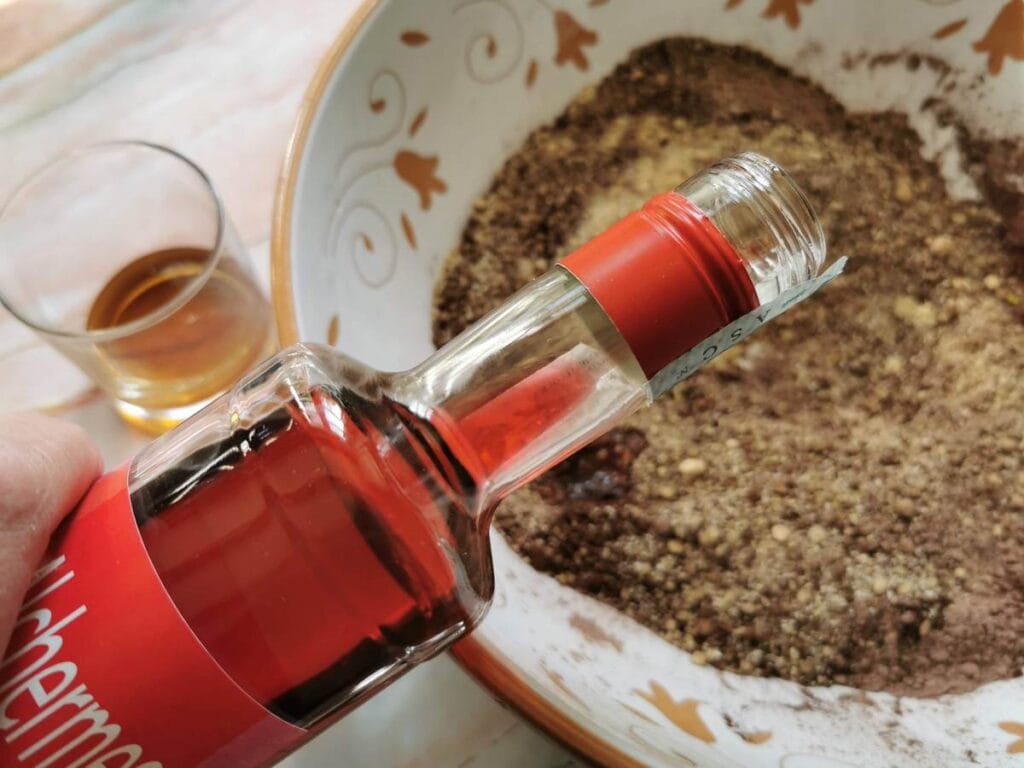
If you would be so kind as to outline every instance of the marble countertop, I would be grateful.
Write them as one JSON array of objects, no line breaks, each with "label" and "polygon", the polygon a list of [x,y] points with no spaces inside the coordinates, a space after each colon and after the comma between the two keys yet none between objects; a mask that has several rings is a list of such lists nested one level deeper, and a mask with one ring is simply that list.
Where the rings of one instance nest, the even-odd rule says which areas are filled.
[{"label": "marble countertop", "polygon": [[[283,152],[303,92],[321,55],[358,5],[357,0],[235,0],[167,2],[163,0],[0,0],[0,199],[5,199],[24,176],[62,151],[94,141],[132,137],[169,145],[197,161],[212,177],[265,282],[269,280],[269,238],[273,195]],[[423,665],[282,763],[290,768],[407,766],[497,768],[517,766],[570,768],[581,764],[515,714],[501,707],[446,656]],[[147,439],[122,423],[104,398],[71,366],[0,309],[0,410],[42,409],[82,424],[101,446],[108,466],[131,456]]]}]

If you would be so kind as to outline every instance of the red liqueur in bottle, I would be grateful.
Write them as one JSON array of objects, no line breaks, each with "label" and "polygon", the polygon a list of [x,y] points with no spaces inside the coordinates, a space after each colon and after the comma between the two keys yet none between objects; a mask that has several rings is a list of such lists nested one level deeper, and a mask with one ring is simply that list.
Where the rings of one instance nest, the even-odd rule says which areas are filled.
[{"label": "red liqueur in bottle", "polygon": [[275,761],[411,667],[437,654],[482,621],[494,589],[487,529],[499,500],[597,437],[784,306],[816,288],[825,252],[820,226],[791,178],[764,157],[746,154],[721,162],[611,227],[412,370],[395,374],[376,372],[328,348],[299,344],[275,356],[200,413],[149,446],[129,464],[101,478],[57,535],[28,593],[0,670],[0,765],[68,768],[259,766]]}]

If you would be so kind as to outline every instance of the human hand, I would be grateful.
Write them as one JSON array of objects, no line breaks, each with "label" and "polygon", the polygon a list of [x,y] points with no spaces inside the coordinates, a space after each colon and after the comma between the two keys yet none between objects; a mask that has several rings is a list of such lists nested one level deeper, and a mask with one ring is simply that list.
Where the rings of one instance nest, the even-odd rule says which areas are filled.
[{"label": "human hand", "polygon": [[98,450],[82,429],[68,422],[32,414],[19,414],[0,417],[0,659],[8,642],[32,575],[41,562],[51,535],[59,523],[74,507],[101,471],[102,463]]}]

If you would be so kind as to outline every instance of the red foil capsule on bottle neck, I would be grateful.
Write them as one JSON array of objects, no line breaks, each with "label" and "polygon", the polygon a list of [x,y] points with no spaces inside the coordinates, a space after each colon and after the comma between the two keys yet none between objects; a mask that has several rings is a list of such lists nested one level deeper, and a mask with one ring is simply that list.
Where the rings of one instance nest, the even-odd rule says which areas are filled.
[{"label": "red foil capsule on bottle neck", "polygon": [[716,331],[760,306],[755,289],[738,253],[703,211],[679,193],[665,193],[652,198],[638,211],[632,213],[566,257],[560,264],[585,286],[625,338],[648,379]]}]

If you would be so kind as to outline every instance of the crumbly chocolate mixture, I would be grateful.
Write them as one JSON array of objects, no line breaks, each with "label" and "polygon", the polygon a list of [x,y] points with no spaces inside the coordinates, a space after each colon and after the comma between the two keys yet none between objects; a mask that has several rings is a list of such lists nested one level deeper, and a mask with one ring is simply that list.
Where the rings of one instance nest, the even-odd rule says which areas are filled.
[{"label": "crumbly chocolate mixture", "polygon": [[435,338],[441,344],[577,245],[644,201],[718,158],[747,148],[762,152],[794,172],[822,216],[832,254],[850,254],[848,274],[634,418],[504,503],[497,521],[519,554],[558,580],[611,604],[709,664],[746,674],[783,677],[806,684],[840,683],[916,696],[968,690],[986,681],[1020,675],[1024,661],[1024,273],[1012,229],[988,204],[951,201],[936,169],[920,158],[920,141],[899,114],[849,114],[828,94],[750,51],[674,38],[638,50],[598,87],[584,91],[554,123],[535,132],[504,167],[476,206],[437,290]]}]

